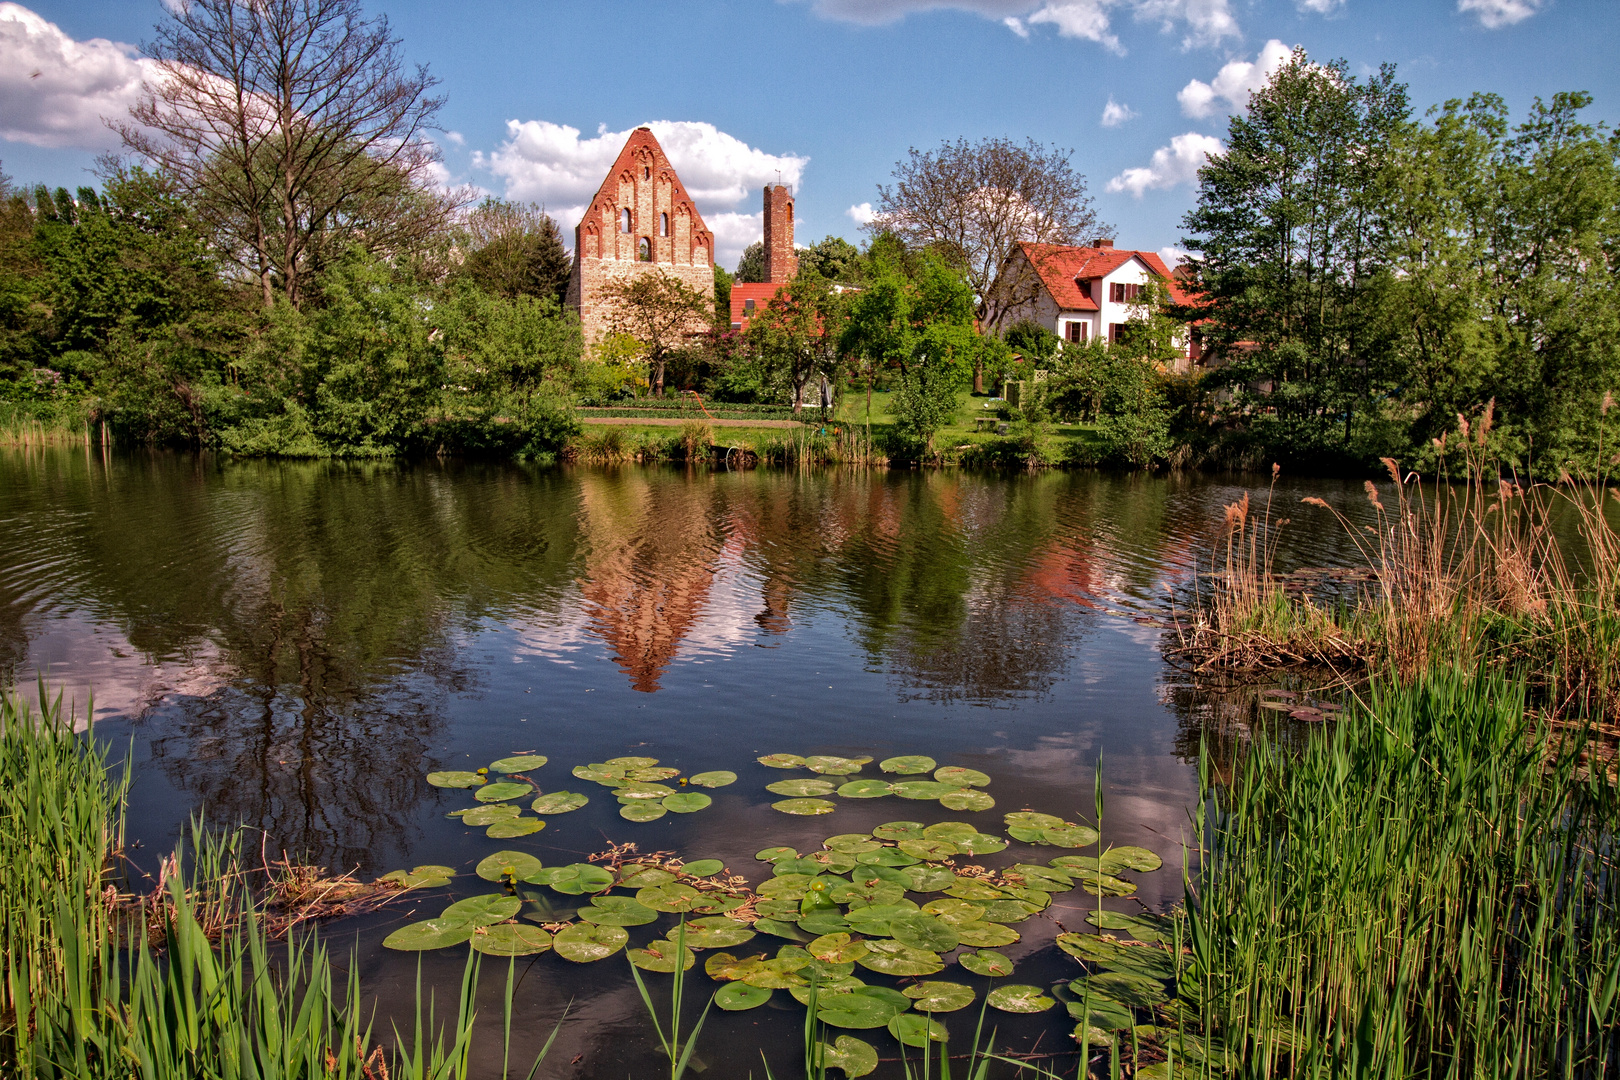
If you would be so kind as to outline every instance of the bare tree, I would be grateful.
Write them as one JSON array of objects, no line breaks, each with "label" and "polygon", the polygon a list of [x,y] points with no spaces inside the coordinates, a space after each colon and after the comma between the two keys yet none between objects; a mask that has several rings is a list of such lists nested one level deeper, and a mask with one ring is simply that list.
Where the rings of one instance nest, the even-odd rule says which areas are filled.
[{"label": "bare tree", "polygon": [[708,326],[708,317],[712,309],[712,299],[662,271],[638,274],[612,282],[602,289],[602,296],[613,306],[607,323],[613,333],[628,335],[639,343],[648,366],[652,392],[662,397],[666,367],[671,355],[687,345]]},{"label": "bare tree", "polygon": [[[1004,313],[1033,301],[1039,280],[1016,256],[1020,241],[1067,245],[1112,232],[1099,222],[1082,176],[1070,164],[1071,151],[1042,145],[1030,139],[1023,146],[1005,138],[987,138],[973,144],[962,138],[926,152],[911,148],[908,158],[895,164],[893,184],[878,187],[878,214],[867,227],[873,236],[891,232],[914,248],[935,247],[960,264],[976,296],[976,316],[983,327],[998,326]],[[982,391],[982,371],[975,370],[975,391]]]},{"label": "bare tree", "polygon": [[273,304],[276,284],[295,306],[304,298],[309,274],[352,242],[386,254],[407,250],[444,226],[457,201],[436,190],[433,173],[439,152],[425,136],[444,100],[429,93],[438,82],[422,66],[408,72],[386,18],[365,19],[358,0],[175,0],[147,52],[157,60],[163,75],[147,85],[129,120],[114,124],[126,146],[175,178],[213,228],[219,249],[256,280],[267,306]]}]

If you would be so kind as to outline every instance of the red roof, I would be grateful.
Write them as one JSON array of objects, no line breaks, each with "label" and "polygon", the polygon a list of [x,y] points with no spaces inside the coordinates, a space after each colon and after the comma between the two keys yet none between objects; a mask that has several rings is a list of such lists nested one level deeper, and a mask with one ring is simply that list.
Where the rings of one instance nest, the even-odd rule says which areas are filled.
[{"label": "red roof", "polygon": [[[785,283],[734,283],[730,296],[730,323],[734,325],[740,324],[741,329],[746,330],[752,317],[763,312]],[[751,314],[746,311],[746,301],[751,299],[755,301],[755,311]]]},{"label": "red roof", "polygon": [[1094,287],[1090,298],[1081,292],[1080,281],[1093,282],[1104,277],[1133,259],[1138,259],[1167,282],[1172,299],[1179,303],[1186,303],[1192,299],[1182,288],[1156,252],[1100,247],[1083,247],[1025,242],[1018,245],[1061,310],[1097,311],[1100,292]]}]

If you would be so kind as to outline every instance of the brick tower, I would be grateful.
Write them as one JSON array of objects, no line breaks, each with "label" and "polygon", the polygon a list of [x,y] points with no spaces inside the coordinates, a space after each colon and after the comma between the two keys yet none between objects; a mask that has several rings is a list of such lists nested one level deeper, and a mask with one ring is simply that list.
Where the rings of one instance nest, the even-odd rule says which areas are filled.
[{"label": "brick tower", "polygon": [[[578,312],[587,347],[597,342],[608,327],[612,313],[601,290],[611,282],[651,273],[665,273],[712,299],[714,294],[713,257],[714,239],[651,130],[640,126],[631,134],[576,229],[575,256],[566,303]],[[694,330],[705,324],[695,319]]]},{"label": "brick tower", "polygon": [[798,264],[794,243],[793,197],[785,185],[767,185],[764,190],[764,249],[766,281],[773,284],[780,284],[791,280],[797,272]]}]

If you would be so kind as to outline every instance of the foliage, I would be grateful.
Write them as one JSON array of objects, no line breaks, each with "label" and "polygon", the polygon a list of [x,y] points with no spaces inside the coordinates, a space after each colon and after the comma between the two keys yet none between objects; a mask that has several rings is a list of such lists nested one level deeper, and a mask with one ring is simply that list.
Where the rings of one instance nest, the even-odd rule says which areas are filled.
[{"label": "foliage", "polygon": [[799,272],[820,277],[830,282],[845,283],[858,283],[862,278],[864,265],[861,251],[841,237],[830,235],[814,245],[798,250]]},{"label": "foliage", "polygon": [[664,390],[665,370],[673,354],[689,345],[692,338],[709,325],[710,299],[669,274],[660,271],[639,274],[609,283],[601,294],[614,304],[609,326],[610,332],[625,335],[640,343],[640,354],[647,367],[652,392],[661,396]]},{"label": "foliage", "polygon": [[758,283],[766,281],[764,245],[762,241],[755,241],[748,246],[740,257],[734,276],[735,283]]},{"label": "foliage", "polygon": [[461,273],[480,288],[506,300],[524,296],[549,299],[560,305],[565,297],[572,264],[557,223],[537,205],[515,203],[489,197],[466,216],[466,254]]},{"label": "foliage", "polygon": [[814,378],[836,379],[839,356],[839,343],[848,307],[846,296],[834,290],[826,279],[801,271],[772,297],[764,312],[752,321],[746,334],[748,346],[758,354],[765,372],[781,371],[790,387],[795,411],[803,405],[807,387]]}]

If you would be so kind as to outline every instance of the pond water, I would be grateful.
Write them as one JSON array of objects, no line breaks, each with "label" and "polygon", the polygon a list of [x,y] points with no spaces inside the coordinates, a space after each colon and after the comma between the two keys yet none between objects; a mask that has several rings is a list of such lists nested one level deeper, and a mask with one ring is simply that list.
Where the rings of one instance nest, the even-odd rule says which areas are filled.
[{"label": "pond water", "polygon": [[[1092,822],[1095,772],[1101,760],[1104,844],[1149,847],[1165,861],[1109,908],[1162,911],[1179,900],[1199,742],[1212,707],[1162,656],[1162,616],[1209,552],[1224,506],[1246,493],[1263,503],[1269,478],[852,471],[783,472],[499,465],[247,462],[63,450],[0,455],[0,680],[31,696],[37,678],[83,710],[93,692],[98,734],[131,749],[136,772],[127,825],[138,867],[150,871],[199,808],[212,823],[261,829],[265,850],[364,875],[429,863],[456,867],[456,881],[371,915],[326,925],[340,955],[355,946],[365,986],[390,1009],[406,1007],[417,969],[452,1002],[465,950],[400,954],[379,945],[396,928],[493,888],[470,870],[498,849],[531,852],[548,866],[579,862],[615,843],[722,862],[757,885],[772,872],[754,853],[773,844],[817,851],[823,838],[896,820],[965,821],[1002,834],[1004,812],[1026,809]],[[545,1076],[651,1076],[657,1047],[622,955],[584,966],[550,955],[520,959],[516,1048],[532,1052],[569,1009]],[[995,810],[953,813],[936,802],[833,798],[835,813],[801,818],[774,811],[766,784],[811,774],[767,769],[755,759],[773,753],[867,756],[875,760],[912,753],[987,773]],[[529,836],[495,841],[446,814],[476,804],[465,791],[430,787],[424,777],[530,751],[551,759],[532,776],[542,790],[578,790],[591,802]],[[609,789],[569,775],[572,767],[627,755],[653,758],[686,774],[727,769],[739,776],[699,812],[628,822]],[[711,1015],[697,1051],[709,1077],[763,1076],[762,1048],[779,1076],[797,1057],[803,1010],[780,990],[764,1009]],[[1360,517],[1366,505],[1359,484],[1281,479],[1274,499],[1294,522],[1284,531],[1278,566],[1347,564],[1355,555],[1338,524],[1298,503],[1311,494]],[[1043,986],[1080,972],[1052,943],[1061,930],[1082,930],[1095,898],[1077,888],[1017,927],[1015,982]],[[990,1013],[999,1046],[1064,1050],[1072,1024],[1059,1009],[1038,1016]],[[1044,862],[1063,851],[1018,845],[979,863]],[[960,1051],[972,1036],[978,1004],[945,1018]],[[485,1000],[496,1016],[506,960],[487,960]],[[984,992],[994,983],[952,965],[938,975]],[[882,1029],[856,1032],[892,1059],[899,1047]],[[630,932],[636,946],[674,925],[667,916]],[[731,953],[773,952],[783,941],[762,936]],[[498,1019],[478,1053],[498,1057]]]}]

